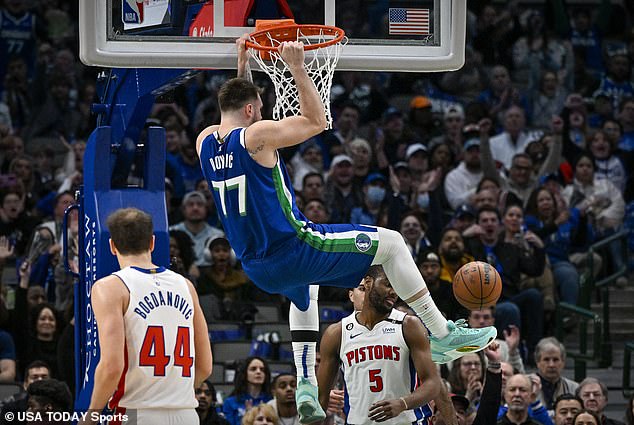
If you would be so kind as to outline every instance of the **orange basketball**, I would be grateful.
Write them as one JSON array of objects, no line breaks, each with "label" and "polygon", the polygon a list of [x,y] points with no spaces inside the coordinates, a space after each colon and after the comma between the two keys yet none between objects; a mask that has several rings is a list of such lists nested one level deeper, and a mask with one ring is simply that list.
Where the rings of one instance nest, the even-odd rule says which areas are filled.
[{"label": "orange basketball", "polygon": [[502,281],[500,276],[495,267],[485,262],[477,261],[473,261],[462,266],[455,275],[453,279],[453,293],[458,302],[466,308],[470,310],[480,310],[483,308],[494,306],[501,294],[502,286]]}]

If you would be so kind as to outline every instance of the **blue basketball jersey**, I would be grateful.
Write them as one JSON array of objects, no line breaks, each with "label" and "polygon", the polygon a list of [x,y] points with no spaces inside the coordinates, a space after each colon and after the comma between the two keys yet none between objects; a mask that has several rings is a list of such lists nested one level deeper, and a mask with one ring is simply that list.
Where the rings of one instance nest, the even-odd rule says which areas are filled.
[{"label": "blue basketball jersey", "polygon": [[297,237],[298,229],[303,227],[308,221],[297,208],[290,178],[280,158],[274,168],[263,167],[251,158],[245,147],[245,128],[232,129],[223,140],[216,131],[202,142],[200,157],[203,173],[212,190],[218,213],[229,241],[239,259],[248,258],[262,258],[284,242]]},{"label": "blue basketball jersey", "polygon": [[205,138],[200,148],[200,157],[203,173],[212,191],[218,214],[228,239],[249,278],[260,288],[271,293],[280,293],[291,299],[300,310],[307,310],[309,303],[308,284],[319,284],[349,287],[356,286],[371,265],[379,245],[379,235],[376,227],[350,224],[317,224],[308,220],[297,208],[291,180],[280,157],[273,168],[264,167],[251,158],[245,147],[245,128],[237,128],[232,130],[223,138],[216,132]]},{"label": "blue basketball jersey", "polygon": [[6,67],[10,58],[16,56],[21,57],[25,62],[29,70],[30,75],[35,65],[36,51],[36,36],[35,32],[36,16],[30,12],[24,13],[19,19],[13,16],[4,10],[0,10],[0,59],[2,69],[0,73],[4,75]]}]

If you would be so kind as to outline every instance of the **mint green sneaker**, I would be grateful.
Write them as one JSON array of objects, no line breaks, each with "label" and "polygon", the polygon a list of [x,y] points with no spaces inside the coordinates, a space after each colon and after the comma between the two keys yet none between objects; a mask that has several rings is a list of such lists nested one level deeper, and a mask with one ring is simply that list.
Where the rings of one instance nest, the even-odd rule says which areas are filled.
[{"label": "mint green sneaker", "polygon": [[488,327],[475,329],[470,327],[469,329],[465,319],[461,319],[455,322],[448,321],[447,326],[450,332],[448,335],[441,339],[431,336],[430,337],[432,359],[435,363],[444,364],[459,358],[468,353],[472,353],[480,351],[484,349],[494,341],[497,335],[497,331],[495,327]]},{"label": "mint green sneaker", "polygon": [[314,385],[308,380],[304,378],[300,378],[296,390],[296,397],[297,411],[299,415],[299,422],[302,424],[309,424],[322,421],[327,417],[318,400],[318,387]]},{"label": "mint green sneaker", "polygon": [[442,353],[437,353],[433,351],[432,350],[431,355],[432,361],[437,364],[445,364],[450,362],[454,359],[453,358]]}]

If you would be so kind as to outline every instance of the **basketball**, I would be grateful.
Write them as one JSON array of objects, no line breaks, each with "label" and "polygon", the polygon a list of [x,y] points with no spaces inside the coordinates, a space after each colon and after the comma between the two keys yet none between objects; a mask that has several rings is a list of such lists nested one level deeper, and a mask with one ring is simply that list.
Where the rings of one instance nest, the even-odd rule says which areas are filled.
[{"label": "basketball", "polygon": [[502,286],[502,281],[500,276],[495,267],[485,262],[477,261],[473,261],[462,266],[455,275],[453,279],[453,292],[456,299],[461,305],[470,310],[480,310],[484,308],[494,306],[501,294]]}]

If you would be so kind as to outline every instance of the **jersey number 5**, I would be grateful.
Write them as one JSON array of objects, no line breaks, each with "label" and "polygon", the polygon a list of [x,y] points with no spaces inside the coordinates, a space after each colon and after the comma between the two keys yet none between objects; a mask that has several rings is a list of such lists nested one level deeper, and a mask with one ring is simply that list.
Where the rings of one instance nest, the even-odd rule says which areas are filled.
[{"label": "jersey number 5", "polygon": [[212,181],[213,189],[217,191],[221,202],[221,208],[224,215],[227,216],[225,196],[225,191],[236,189],[238,189],[238,207],[241,217],[246,215],[246,175],[240,175],[223,181]]},{"label": "jersey number 5", "polygon": [[[162,326],[149,326],[142,344],[139,356],[139,366],[154,367],[154,376],[165,376],[166,372],[166,367],[170,361],[170,356],[165,354],[165,344],[164,331]],[[174,365],[182,367],[182,377],[191,377],[191,370],[193,363],[193,358],[190,354],[190,331],[189,327],[179,327],[177,332],[174,350]]]},{"label": "jersey number 5", "polygon": [[381,369],[371,369],[367,372],[369,372],[369,378],[370,384],[369,388],[371,392],[381,392],[383,389],[383,380],[380,374],[381,373]]}]

